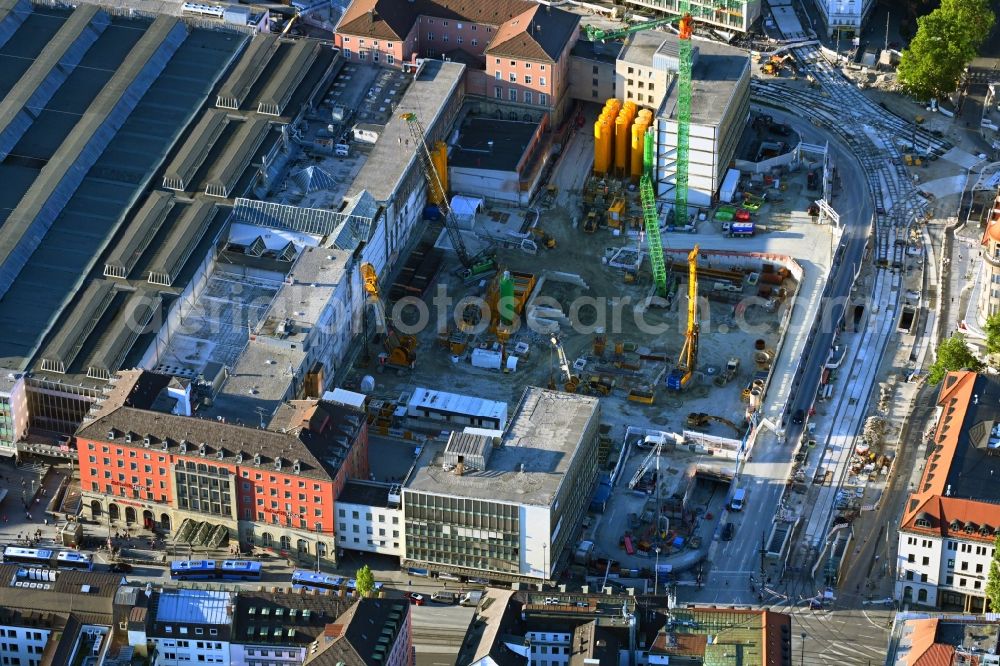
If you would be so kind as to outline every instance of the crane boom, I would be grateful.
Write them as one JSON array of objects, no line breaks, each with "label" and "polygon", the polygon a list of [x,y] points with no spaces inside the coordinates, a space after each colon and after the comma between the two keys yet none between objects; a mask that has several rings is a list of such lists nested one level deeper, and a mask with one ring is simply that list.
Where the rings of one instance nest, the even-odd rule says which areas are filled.
[{"label": "crane boom", "polygon": [[643,22],[630,25],[618,30],[603,30],[591,25],[584,26],[584,31],[589,41],[600,41],[600,42],[622,38],[634,33],[674,22],[674,17]]},{"label": "crane boom", "polygon": [[437,205],[441,212],[448,235],[462,265],[474,275],[496,267],[493,258],[487,252],[475,256],[471,255],[466,247],[459,230],[459,226],[450,207],[444,186],[435,166],[425,138],[425,130],[415,113],[404,113],[401,117],[407,122],[407,126],[415,145],[416,153],[430,191],[438,191],[443,194],[441,202]]},{"label": "crane boom", "polygon": [[688,224],[688,198],[689,162],[692,83],[692,49],[691,38],[693,31],[693,19],[689,11],[689,1],[681,0],[679,5],[682,15],[679,23],[677,128],[677,162],[675,178],[674,207],[674,225],[681,226]]}]

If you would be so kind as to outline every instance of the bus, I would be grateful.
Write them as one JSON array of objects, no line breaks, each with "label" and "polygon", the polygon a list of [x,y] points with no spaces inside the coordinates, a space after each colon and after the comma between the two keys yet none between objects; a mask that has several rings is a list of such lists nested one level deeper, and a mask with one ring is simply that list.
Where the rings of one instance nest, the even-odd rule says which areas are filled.
[{"label": "bus", "polygon": [[91,555],[74,551],[55,551],[48,549],[38,549],[9,546],[3,550],[3,562],[20,564],[30,567],[49,568],[53,569],[93,571],[93,560]]},{"label": "bus", "polygon": [[[322,592],[329,590],[334,592],[342,590],[349,594],[354,594],[356,590],[356,580],[305,570],[294,570],[292,576],[291,583],[294,590],[300,590]],[[383,589],[383,583],[376,582],[374,588],[376,593]]]},{"label": "bus", "polygon": [[171,562],[170,574],[172,580],[201,580],[214,579],[252,581],[261,579],[261,563],[247,560],[227,560],[223,561],[209,560],[176,560]]},{"label": "bus", "polygon": [[56,556],[56,568],[61,569],[87,571],[93,571],[93,560],[91,555],[89,554],[72,551],[61,551]]},{"label": "bus", "polygon": [[43,549],[26,548],[11,546],[7,546],[3,552],[3,563],[16,563],[36,567],[50,567],[54,554],[53,550]]}]

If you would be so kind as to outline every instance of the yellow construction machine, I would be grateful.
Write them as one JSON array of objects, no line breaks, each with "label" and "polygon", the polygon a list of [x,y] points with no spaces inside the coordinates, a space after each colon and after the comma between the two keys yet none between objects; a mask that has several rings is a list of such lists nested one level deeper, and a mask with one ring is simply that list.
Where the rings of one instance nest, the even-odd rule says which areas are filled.
[{"label": "yellow construction machine", "polygon": [[[373,265],[366,262],[361,264],[359,269],[364,289],[368,296],[368,303],[371,307],[374,315],[377,333],[381,335],[384,349],[378,356],[380,367],[390,367],[398,370],[411,369],[415,366],[417,341],[414,336],[398,334],[393,328],[387,317],[385,307],[380,296],[377,273]],[[367,357],[369,338],[366,331],[364,338],[365,353]]]},{"label": "yellow construction machine", "polygon": [[698,276],[697,261],[700,247],[696,244],[688,256],[688,267],[689,271],[688,288],[687,324],[685,340],[677,365],[668,375],[666,384],[668,389],[679,391],[688,385],[696,368],[698,351],[699,327],[697,311],[698,289]]}]

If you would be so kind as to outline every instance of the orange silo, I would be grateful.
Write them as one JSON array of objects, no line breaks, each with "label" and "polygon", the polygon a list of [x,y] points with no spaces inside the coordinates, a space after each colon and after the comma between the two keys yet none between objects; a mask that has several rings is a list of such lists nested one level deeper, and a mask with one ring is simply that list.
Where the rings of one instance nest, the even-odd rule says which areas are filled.
[{"label": "orange silo", "polygon": [[607,145],[610,139],[606,125],[606,121],[602,116],[594,123],[594,161],[593,170],[595,174],[602,175],[606,174],[608,169],[607,152]]},{"label": "orange silo", "polygon": [[637,180],[642,176],[644,145],[644,136],[648,125],[641,116],[635,120],[631,127],[630,166],[630,175],[633,180]]},{"label": "orange silo", "polygon": [[615,121],[615,116],[610,114],[602,120],[602,132],[606,137],[607,140],[602,144],[603,154],[603,163],[605,166],[605,173],[609,172],[613,167],[614,155],[614,143]]}]

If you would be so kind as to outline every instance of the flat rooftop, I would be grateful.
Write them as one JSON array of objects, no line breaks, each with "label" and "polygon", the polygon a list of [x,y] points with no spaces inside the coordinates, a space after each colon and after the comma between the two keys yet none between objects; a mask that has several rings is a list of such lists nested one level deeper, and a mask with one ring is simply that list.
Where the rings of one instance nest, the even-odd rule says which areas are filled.
[{"label": "flat rooftop", "polygon": [[406,491],[542,506],[552,505],[566,472],[579,449],[588,426],[599,414],[599,402],[597,398],[532,387],[528,387],[502,438],[502,446],[492,451],[485,471],[468,471],[462,477],[444,469],[444,442],[425,446],[404,485]]},{"label": "flat rooftop", "polygon": [[[715,125],[721,122],[735,94],[738,83],[749,66],[749,59],[746,53],[732,46],[709,41],[697,41],[693,44],[697,51],[692,69],[692,122],[705,125]],[[658,116],[673,118],[676,114],[678,80],[674,77],[659,112]],[[658,51],[676,54],[678,39],[674,36],[668,36]]]},{"label": "flat rooftop", "polygon": [[466,118],[460,129],[457,143],[449,156],[449,166],[454,167],[477,168],[502,171],[514,171],[522,159],[539,127],[537,122],[502,120],[472,116]]},{"label": "flat rooftop", "polygon": [[588,41],[584,39],[579,39],[574,45],[571,51],[571,56],[589,60],[593,60],[610,64],[615,64],[622,46],[615,41],[603,43]]},{"label": "flat rooftop", "polygon": [[[366,189],[377,202],[386,202],[393,195],[415,159],[415,149],[406,120],[401,117],[404,113],[416,113],[426,131],[431,128],[463,79],[465,66],[458,63],[428,59],[400,99],[396,109],[347,194],[349,198]],[[372,121],[367,119],[360,119],[367,123]]]},{"label": "flat rooftop", "polygon": [[185,624],[198,624],[221,625],[229,623],[227,607],[233,604],[232,594],[228,592],[206,590],[182,589],[175,591],[164,591],[159,594],[155,617],[156,622],[173,622]]},{"label": "flat rooftop", "polygon": [[378,483],[367,481],[350,480],[345,483],[344,487],[335,501],[339,504],[346,503],[387,508],[391,506],[398,506],[398,503],[389,503],[389,494],[392,484]]}]

